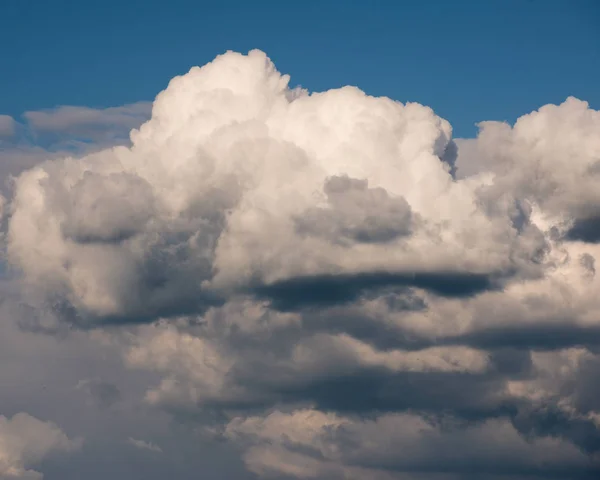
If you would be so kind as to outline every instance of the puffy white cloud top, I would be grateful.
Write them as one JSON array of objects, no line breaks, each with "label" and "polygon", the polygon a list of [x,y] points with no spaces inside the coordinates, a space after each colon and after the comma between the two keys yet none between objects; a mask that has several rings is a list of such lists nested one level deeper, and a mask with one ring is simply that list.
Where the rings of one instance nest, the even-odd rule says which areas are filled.
[{"label": "puffy white cloud top", "polygon": [[[132,147],[115,147],[77,160],[70,158],[45,163],[20,175],[16,183],[8,239],[8,258],[23,270],[25,281],[47,296],[63,298],[85,321],[140,319],[202,310],[238,290],[258,289],[275,295],[279,284],[293,289],[292,279],[337,275],[366,276],[365,282],[415,285],[441,293],[468,294],[502,284],[509,276],[540,276],[548,244],[531,216],[532,209],[555,216],[561,222],[574,221],[567,235],[580,236],[594,228],[593,187],[577,188],[574,178],[588,171],[589,183],[598,149],[598,116],[575,99],[520,120],[514,128],[494,124],[485,126],[478,148],[491,152],[488,162],[493,168],[478,176],[455,181],[446,158],[452,149],[450,125],[424,106],[371,97],[352,87],[312,95],[288,87],[289,76],[281,75],[262,52],[252,51],[247,56],[229,53],[170,82],[154,103],[151,119],[131,134]],[[577,142],[560,141],[563,126],[577,129]],[[574,166],[569,175],[553,165],[562,162]],[[538,137],[551,136],[553,141],[539,142]],[[512,159],[502,162],[502,151]],[[578,145],[576,156],[568,151]]]}]

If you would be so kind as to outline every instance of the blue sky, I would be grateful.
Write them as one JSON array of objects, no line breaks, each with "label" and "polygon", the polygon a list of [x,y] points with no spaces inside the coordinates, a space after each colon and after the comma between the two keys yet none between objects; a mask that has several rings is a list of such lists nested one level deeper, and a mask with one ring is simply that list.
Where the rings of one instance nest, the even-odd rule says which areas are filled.
[{"label": "blue sky", "polygon": [[313,1],[301,2],[249,1],[127,0],[82,1],[2,0],[0,6],[0,113],[18,117],[25,111],[68,105],[106,107],[153,99],[172,77],[207,62],[228,49],[246,52],[254,47],[264,50],[274,61],[280,71],[291,74],[293,82],[314,91],[353,83],[372,95],[386,95],[401,101],[416,101],[430,106],[453,124],[456,136],[475,136],[475,123],[484,120],[514,120],[519,116],[547,103],[561,103],[569,94],[590,102],[592,107],[600,107],[600,3],[593,0],[392,1]]}]

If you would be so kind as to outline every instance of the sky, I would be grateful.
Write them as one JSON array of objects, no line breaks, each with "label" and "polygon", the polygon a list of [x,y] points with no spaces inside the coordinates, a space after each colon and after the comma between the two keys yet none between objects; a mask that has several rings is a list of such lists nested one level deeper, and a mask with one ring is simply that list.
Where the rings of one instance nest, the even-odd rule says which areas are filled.
[{"label": "sky", "polygon": [[600,476],[600,275],[600,91],[597,87],[600,11],[593,1],[417,2],[112,2],[0,0],[0,480],[198,480],[593,480]]},{"label": "sky", "polygon": [[546,104],[561,102],[571,95],[585,99],[598,108],[600,93],[593,79],[600,77],[600,8],[595,0],[493,0],[484,2],[431,0],[425,1],[311,1],[296,3],[266,0],[255,2],[174,0],[168,3],[155,0],[111,0],[82,2],[74,0],[2,0],[0,8],[0,92],[0,112],[17,117],[26,111],[65,105],[107,107],[152,100],[173,76],[185,73],[191,66],[203,64],[227,50],[246,52],[256,47],[268,53],[281,69],[291,75],[293,82],[316,92],[352,83],[370,94],[426,104],[452,123],[457,137],[473,137],[476,133],[475,123],[485,120],[515,121],[520,115]]}]

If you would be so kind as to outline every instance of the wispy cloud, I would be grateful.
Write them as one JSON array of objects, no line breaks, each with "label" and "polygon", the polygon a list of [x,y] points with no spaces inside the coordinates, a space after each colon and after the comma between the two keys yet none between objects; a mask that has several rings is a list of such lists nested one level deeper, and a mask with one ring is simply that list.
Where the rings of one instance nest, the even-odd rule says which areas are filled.
[{"label": "wispy cloud", "polygon": [[158,453],[162,453],[162,449],[158,446],[150,442],[147,442],[142,440],[136,439],[130,437],[128,440],[128,443],[139,449],[146,450],[147,450]]}]

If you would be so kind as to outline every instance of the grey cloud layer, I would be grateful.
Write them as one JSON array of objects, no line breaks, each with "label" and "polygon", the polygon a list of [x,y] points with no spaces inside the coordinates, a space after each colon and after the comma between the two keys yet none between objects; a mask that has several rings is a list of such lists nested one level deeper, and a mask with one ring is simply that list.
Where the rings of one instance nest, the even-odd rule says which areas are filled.
[{"label": "grey cloud layer", "polygon": [[146,101],[133,104],[99,109],[77,106],[61,106],[53,109],[25,112],[23,115],[27,122],[29,128],[36,133],[52,133],[73,136],[77,135],[97,140],[110,132],[121,131],[127,132],[136,127],[148,119],[151,112],[151,104]]},{"label": "grey cloud layer", "polygon": [[[22,299],[33,309],[23,325],[41,330],[69,325],[99,332],[120,353],[132,376],[151,373],[144,402],[239,448],[247,468],[260,477],[333,479],[594,478],[600,471],[600,393],[592,380],[600,368],[600,325],[596,258],[600,253],[598,180],[600,152],[600,113],[574,97],[521,117],[514,126],[484,121],[477,139],[453,142],[450,125],[427,107],[371,97],[352,87],[312,94],[288,87],[289,77],[280,74],[261,51],[244,56],[231,52],[172,81],[153,103],[152,118],[131,133],[131,146],[117,146],[77,158],[52,159],[21,173],[7,202],[6,255],[19,274]],[[68,108],[26,117],[37,130],[47,132],[76,123],[80,133],[96,123],[96,114]],[[91,378],[79,384],[98,408],[109,410],[122,401],[122,391],[100,380]],[[132,433],[128,443],[149,454],[167,450]],[[130,117],[118,109],[103,112],[115,125],[127,125]]]}]

